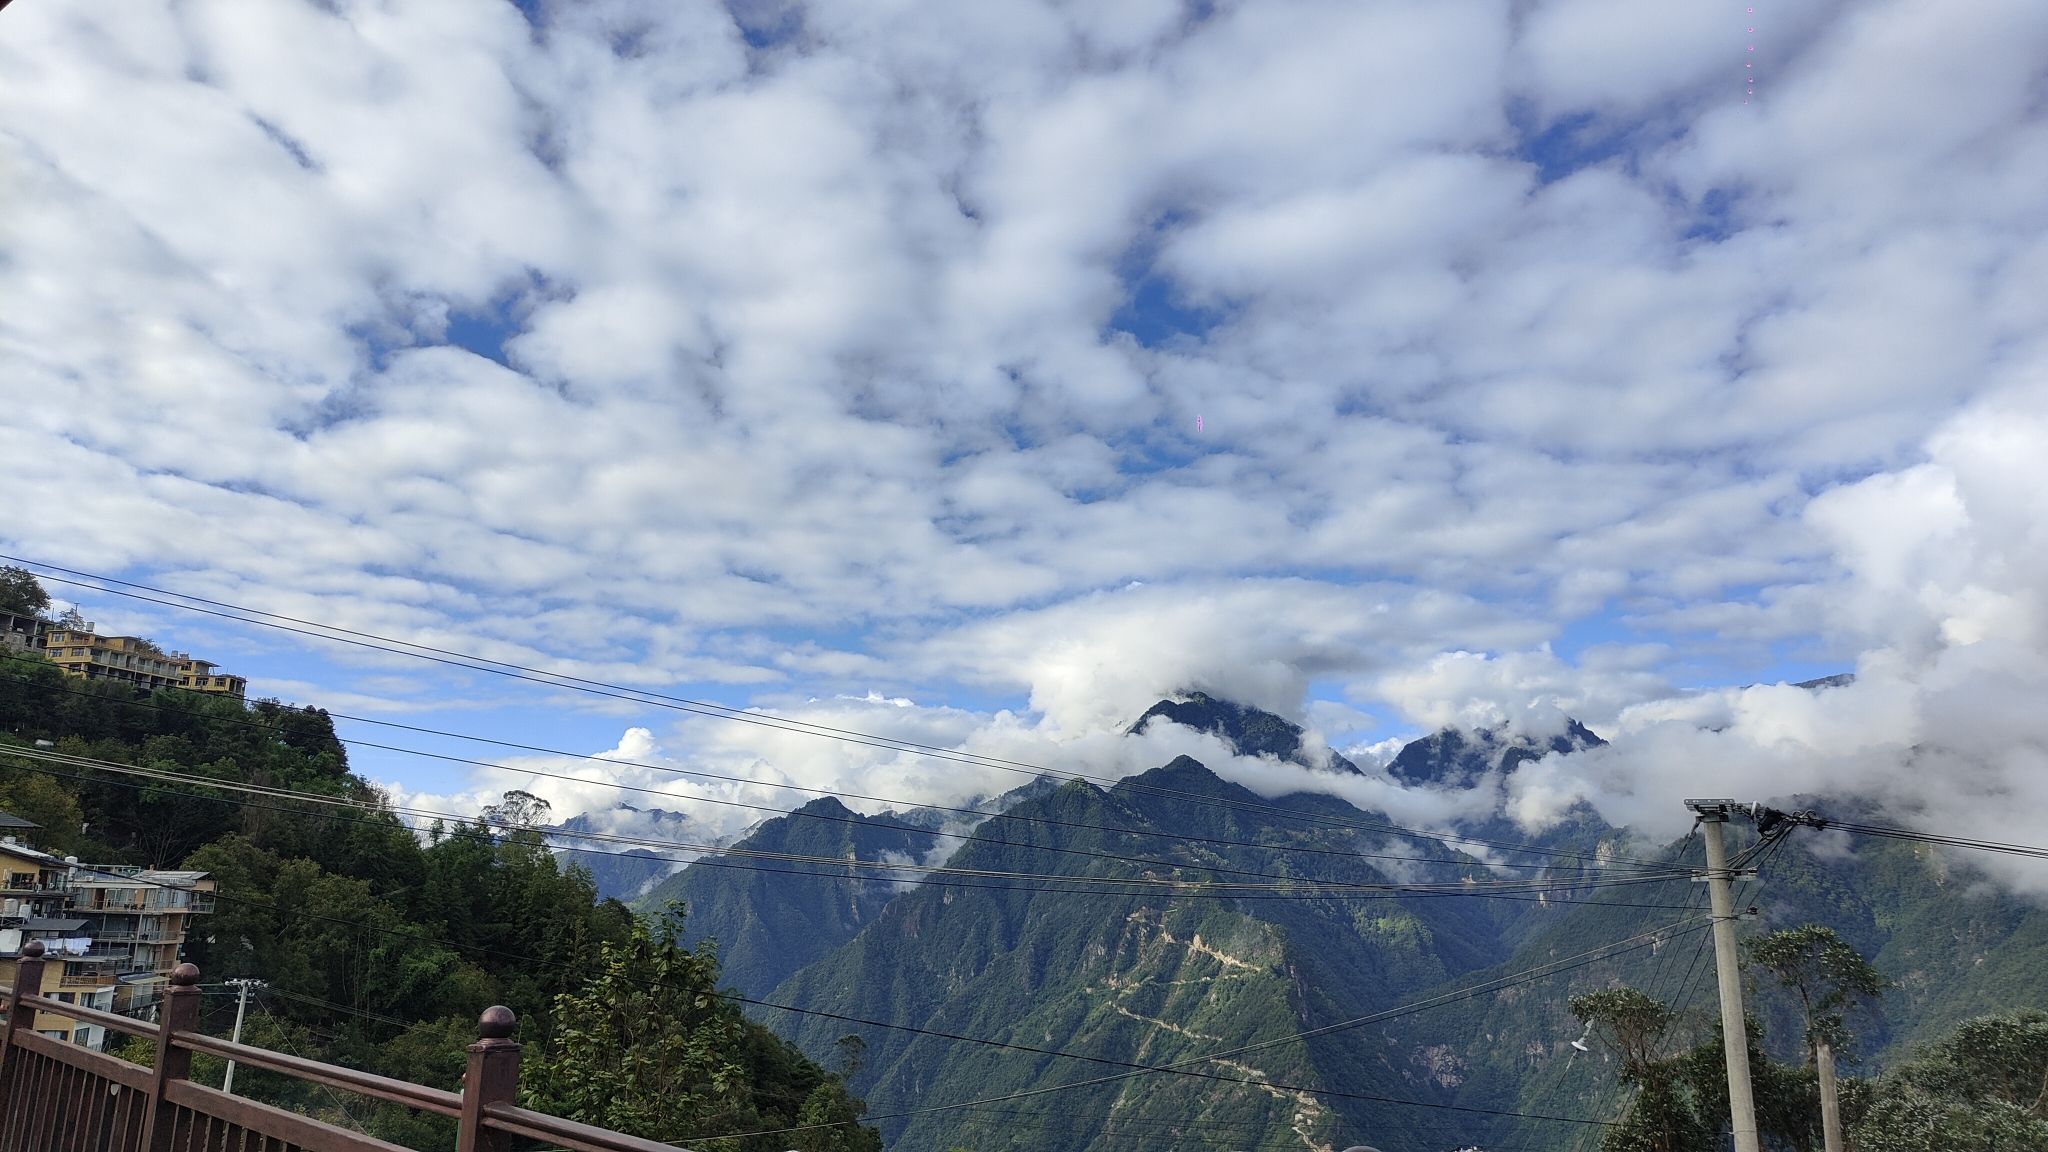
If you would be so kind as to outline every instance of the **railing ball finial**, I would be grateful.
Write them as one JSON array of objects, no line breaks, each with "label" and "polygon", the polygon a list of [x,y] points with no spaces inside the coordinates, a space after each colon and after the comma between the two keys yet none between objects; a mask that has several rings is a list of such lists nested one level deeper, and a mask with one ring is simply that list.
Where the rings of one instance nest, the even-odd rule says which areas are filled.
[{"label": "railing ball finial", "polygon": [[200,972],[195,965],[188,962],[177,965],[169,975],[169,981],[173,986],[182,987],[189,987],[196,986],[200,979]]},{"label": "railing ball finial", "polygon": [[488,1007],[479,1017],[479,1031],[482,1038],[492,1040],[510,1039],[516,1029],[517,1019],[512,1010],[502,1005]]},{"label": "railing ball finial", "polygon": [[20,954],[23,959],[37,959],[44,956],[46,948],[42,940],[30,940],[22,946]]}]

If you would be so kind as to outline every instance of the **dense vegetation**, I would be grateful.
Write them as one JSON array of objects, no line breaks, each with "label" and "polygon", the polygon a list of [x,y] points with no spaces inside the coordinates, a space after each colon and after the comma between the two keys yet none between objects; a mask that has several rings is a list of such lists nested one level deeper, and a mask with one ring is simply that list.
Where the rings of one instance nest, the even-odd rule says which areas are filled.
[{"label": "dense vegetation", "polygon": [[[1651,989],[1677,1012],[1662,1056],[1694,1078],[1677,1085],[1708,1124],[1719,1060],[1700,886],[1683,877],[1614,889],[1586,889],[1583,867],[1559,857],[1544,898],[1173,898],[1130,889],[1085,893],[1049,886],[926,882],[898,894],[845,942],[792,974],[768,1000],[1104,1061],[1164,1063],[1246,1043],[1271,1045],[1204,1070],[1225,1080],[1154,1075],[883,1122],[896,1150],[1191,1147],[1308,1148],[1313,1142],[1427,1152],[1468,1145],[1561,1150],[1599,1144],[1598,1127],[1496,1112],[1590,1119],[1623,1116],[1635,1085],[1618,1082],[1608,1054],[1578,1054],[1569,997],[1625,985]],[[2048,1003],[2048,916],[1921,850],[1890,842],[1858,844],[1852,854],[1794,836],[1767,863],[1765,883],[1740,895],[1761,908],[1765,929],[1824,923],[1885,977],[1884,1005],[1858,1019],[1860,1043],[1841,1057],[1851,1075],[1887,1068],[1972,1017],[2013,1006]],[[1222,878],[1243,871],[1350,881],[1491,878],[1475,865],[1376,862],[1370,852],[1459,858],[1447,844],[1386,838],[1342,823],[1372,816],[1320,795],[1292,796],[1269,803],[1183,760],[1108,791],[1072,783],[986,822],[948,861],[964,868],[1104,877]],[[853,1084],[883,1115],[1039,1090],[1116,1073],[1102,1063],[763,1012],[820,1059],[850,1027],[869,1045]],[[1811,1133],[1814,1093],[1800,993],[1760,966],[1751,975],[1761,1089],[1789,1132]],[[1539,838],[1553,850],[1701,863],[1698,839],[1645,847],[1581,810]],[[757,907],[812,900],[823,879],[764,886],[757,874],[692,868],[680,875],[701,898]],[[1469,778],[1517,750],[1498,741],[1438,736],[1412,756],[1447,778]],[[1434,999],[1639,935],[1636,950],[1484,996]],[[1203,708],[1222,735],[1246,715],[1260,721],[1246,736],[1284,745],[1283,722],[1243,709]],[[793,946],[789,934],[755,933],[728,956]],[[1420,1000],[1433,1006],[1381,1020],[1374,1014]],[[1297,1030],[1364,1020],[1300,1041]],[[1527,839],[1511,826],[1480,825],[1481,833]],[[1321,1088],[1307,1098],[1260,1082]],[[1649,934],[1683,920],[1695,930]]]},{"label": "dense vegetation", "polygon": [[[582,1107],[566,1085],[614,1057],[589,1041],[622,1006],[621,965],[659,963],[670,984],[640,994],[701,1002],[688,1031],[715,1039],[723,1086],[714,1108],[648,1113],[647,1123],[689,1120],[684,1132],[644,1130],[648,1136],[703,1135],[792,1127],[820,1115],[848,1121],[860,1110],[831,1075],[711,994],[719,976],[712,952],[685,952],[667,938],[655,939],[622,903],[599,899],[586,871],[560,865],[512,804],[494,822],[461,822],[417,835],[385,808],[376,790],[349,771],[346,752],[324,712],[165,690],[144,696],[129,686],[69,679],[35,655],[0,653],[0,807],[42,825],[37,846],[95,862],[203,869],[220,883],[218,911],[200,921],[187,953],[210,983],[243,975],[267,981],[247,1033],[254,1041],[427,1084],[455,1087],[480,1011],[500,1002],[516,1011],[537,1078],[535,1102]],[[344,1106],[330,1094],[252,1072],[236,1088],[420,1147],[448,1147],[444,1123],[364,1101]],[[51,751],[359,802],[353,809],[149,781],[4,755],[5,746],[34,748],[43,741]],[[731,1152],[868,1148],[859,1129],[843,1126],[786,1138],[715,1142]],[[597,1122],[636,1122],[640,1114],[606,1111]]]}]

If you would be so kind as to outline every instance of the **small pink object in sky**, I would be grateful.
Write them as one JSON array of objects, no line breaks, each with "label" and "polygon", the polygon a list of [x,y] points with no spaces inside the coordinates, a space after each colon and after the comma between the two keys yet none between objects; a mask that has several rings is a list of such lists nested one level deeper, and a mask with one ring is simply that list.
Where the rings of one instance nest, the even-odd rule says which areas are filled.
[{"label": "small pink object in sky", "polygon": [[[1746,73],[1745,79],[1746,87],[1744,104],[1748,104],[1755,91],[1754,86],[1755,79],[1753,71],[1753,63],[1745,65]],[[1752,17],[1756,9],[1752,6],[1746,8],[1746,14]],[[1756,49],[1753,43],[1748,46],[1748,53],[1754,53]],[[1754,26],[1750,26],[1745,30],[1753,35],[1755,31]]]},{"label": "small pink object in sky", "polygon": [[1204,431],[1204,424],[1203,417],[1198,414],[1197,419],[1197,429],[1198,433]]}]

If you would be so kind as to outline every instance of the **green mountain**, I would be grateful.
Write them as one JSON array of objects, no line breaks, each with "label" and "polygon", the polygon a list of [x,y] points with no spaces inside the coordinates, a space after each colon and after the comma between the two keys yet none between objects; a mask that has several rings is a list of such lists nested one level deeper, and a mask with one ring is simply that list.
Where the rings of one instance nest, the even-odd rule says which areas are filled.
[{"label": "green mountain", "polygon": [[[866,1056],[853,1080],[896,1152],[1061,1148],[1340,1149],[1362,1143],[1391,1152],[1435,1152],[1460,1147],[1574,1149],[1619,1107],[1613,1071],[1600,1051],[1579,1052],[1567,998],[1620,980],[1700,1010],[1713,1005],[1700,884],[1638,871],[1649,865],[1699,866],[1697,840],[1645,848],[1583,808],[1534,838],[1495,816],[1459,830],[1500,843],[1391,836],[1382,817],[1319,794],[1262,799],[1186,757],[1104,790],[1074,781],[989,820],[949,858],[953,866],[1038,879],[933,878],[897,894],[836,946],[817,950],[774,989],[773,999],[841,1017],[761,1017],[819,1058],[849,1032],[861,1036]],[[1816,920],[1836,927],[1900,984],[1879,1016],[1862,1023],[1872,1066],[1974,1014],[2048,1001],[2048,931],[2041,913],[1899,844],[1858,845],[1853,855],[1802,830],[1778,849],[1750,893],[1766,928]],[[1447,731],[1415,743],[1399,771],[1412,783],[1459,786],[1533,756],[1594,746],[1600,738],[1576,725],[1550,744]],[[1538,889],[1448,894],[1168,890],[1160,881],[1480,884],[1510,875],[1541,880]],[[1269,755],[1292,754],[1285,720],[1204,698],[1162,703],[1146,716],[1192,716],[1205,731],[1243,732]],[[1781,1056],[1797,1038],[1790,1005],[1775,989],[1758,989],[1754,1007]],[[1205,1077],[1120,1072],[1224,1052],[1224,1057],[1188,1066]],[[1584,958],[1590,949],[1640,936],[1637,948],[1610,958]],[[755,891],[768,904],[802,890],[785,884]],[[1487,868],[1459,848],[1523,866]],[[1537,980],[1521,976],[1542,964],[1558,970]],[[861,1026],[863,1019],[923,1030]]]},{"label": "green mountain", "polygon": [[[1440,845],[1397,852],[1448,862],[1376,861],[1359,853],[1388,853],[1382,834],[1350,824],[1365,815],[1329,797],[1304,795],[1268,802],[1185,757],[1104,791],[1076,782],[988,822],[980,832],[1004,842],[970,841],[951,858],[958,867],[1098,879],[1094,885],[1023,883],[986,887],[928,882],[898,899],[847,944],[794,974],[774,994],[781,1003],[1115,1061],[1158,1063],[1268,1039],[1273,1046],[1203,1068],[1223,1080],[1146,1075],[987,1110],[930,1113],[883,1125],[895,1149],[1122,1148],[1163,1134],[1191,1146],[1342,1147],[1368,1131],[1381,1148],[1429,1147],[1379,1135],[1428,1114],[1385,1101],[1300,1092],[1293,1085],[1342,1087],[1359,1095],[1446,1102],[1449,1089],[1403,1083],[1408,1056],[1354,1030],[1307,1041],[1286,1039],[1297,1030],[1385,1009],[1501,959],[1503,925],[1546,912],[1532,897],[1509,901],[1400,897],[1365,891],[1305,899],[1273,893],[1177,896],[1150,882],[1169,879],[1271,884],[1304,877],[1357,886],[1416,880],[1482,879],[1486,871]],[[1115,1065],[1010,1051],[808,1018],[790,1032],[806,1050],[821,1051],[846,1030],[862,1035],[868,1058],[856,1082],[878,1114],[1050,1087],[1117,1071]]]},{"label": "green mountain", "polygon": [[653,839],[702,840],[706,834],[684,815],[656,808],[644,810],[623,803],[608,809],[576,814],[547,829],[549,842],[563,866],[576,865],[588,871],[601,898],[632,902],[679,868],[681,863],[669,854],[638,847],[620,851],[592,835],[630,835]]},{"label": "green mountain", "polygon": [[[1766,860],[1759,881],[1738,888],[1738,907],[1755,906],[1759,920],[1741,925],[1744,936],[1809,923],[1828,924],[1868,957],[1893,984],[1872,1010],[1852,1020],[1864,1072],[1893,1066],[1974,1016],[2048,1004],[2048,912],[1984,882],[1984,878],[1921,847],[1890,841],[1857,842],[1853,855],[1831,840],[1796,831]],[[1456,1082],[1455,1102],[1474,1107],[1577,1116],[1611,1116],[1619,1098],[1604,1053],[1577,1054],[1569,1045],[1580,1031],[1564,1005],[1567,997],[1621,978],[1687,1010],[1685,1036],[1711,1040],[1718,1017],[1712,954],[1704,931],[1694,931],[1626,963],[1592,968],[1538,986],[1537,993],[1462,1002],[1379,1030],[1391,1047],[1431,1051],[1429,1075]],[[1704,908],[1705,894],[1678,892],[1688,884],[1647,885],[1628,900],[1674,899],[1690,905],[1688,912],[1582,906],[1565,909],[1484,976],[1512,973],[1582,951],[1589,941],[1621,939]],[[1799,1006],[1789,992],[1748,978],[1746,1006],[1763,1028],[1763,1047],[1778,1059],[1801,1062]],[[1502,1119],[1480,1141],[1487,1146],[1512,1146],[1545,1136],[1543,1122]],[[1702,862],[1698,845],[1685,841],[1671,848],[1696,867]]]},{"label": "green mountain", "polygon": [[707,940],[716,945],[725,964],[725,985],[749,996],[765,995],[790,973],[844,943],[908,888],[916,873],[841,867],[775,857],[820,857],[869,863],[928,864],[990,815],[1052,791],[1057,783],[1043,776],[993,798],[973,797],[952,810],[924,808],[862,816],[827,796],[783,816],[761,822],[722,853],[705,857],[663,880],[631,903],[643,916],[658,917],[679,901],[686,910],[684,938],[692,948]]},{"label": "green mountain", "polygon": [[752,997],[764,994],[797,968],[826,954],[868,924],[903,888],[899,881],[873,870],[772,858],[776,856],[820,857],[861,862],[918,862],[940,841],[937,832],[890,815],[862,816],[829,796],[811,802],[785,816],[768,819],[732,846],[732,851],[767,855],[709,855],[662,881],[632,905],[644,915],[658,915],[679,900],[686,910],[683,938],[692,949],[705,940],[715,942],[724,965],[724,985]]}]

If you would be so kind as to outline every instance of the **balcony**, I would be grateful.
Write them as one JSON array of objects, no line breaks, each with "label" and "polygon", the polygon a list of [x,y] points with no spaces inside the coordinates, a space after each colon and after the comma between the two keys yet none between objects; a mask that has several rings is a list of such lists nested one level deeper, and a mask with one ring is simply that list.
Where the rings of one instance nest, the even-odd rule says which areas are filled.
[{"label": "balcony", "polygon": [[168,932],[156,929],[139,930],[131,929],[109,929],[90,933],[91,937],[96,941],[115,943],[175,943],[182,942],[183,932]]},{"label": "balcony", "polygon": [[31,896],[55,896],[67,894],[70,890],[67,881],[60,877],[54,876],[35,878],[23,878],[18,875],[9,877],[1,891],[17,895],[25,894]]}]

